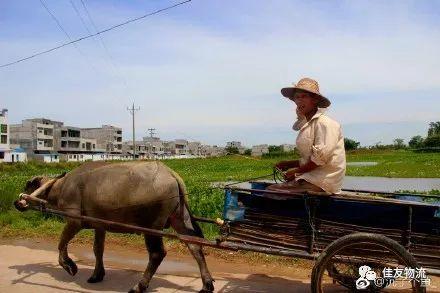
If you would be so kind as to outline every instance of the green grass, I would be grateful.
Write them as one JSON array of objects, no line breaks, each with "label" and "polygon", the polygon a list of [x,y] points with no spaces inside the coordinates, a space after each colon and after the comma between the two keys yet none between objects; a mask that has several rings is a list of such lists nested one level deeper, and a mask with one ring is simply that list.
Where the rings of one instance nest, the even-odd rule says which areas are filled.
[{"label": "green grass", "polygon": [[440,178],[440,153],[420,153],[404,150],[386,150],[382,151],[370,150],[362,150],[349,153],[347,156],[347,161],[368,161],[377,162],[379,165],[359,167],[350,166],[347,170],[347,175],[356,176],[369,176],[392,177],[399,177],[408,178],[412,177],[417,178]]},{"label": "green grass", "polygon": [[[274,160],[262,160],[240,156],[229,157],[206,159],[180,159],[163,161],[169,166],[178,172],[185,181],[189,193],[190,205],[193,214],[212,218],[221,217],[223,202],[223,191],[210,186],[212,182],[230,180],[241,180],[270,173]],[[37,234],[48,229],[55,233],[60,233],[63,223],[55,219],[45,219],[37,213],[31,212],[19,213],[14,210],[12,204],[23,190],[27,180],[34,176],[41,175],[53,176],[74,169],[80,163],[69,163],[47,164],[36,162],[30,162],[26,164],[0,164],[0,225],[2,229],[0,235],[9,236],[18,231],[24,234],[33,235],[33,231]],[[206,235],[212,238],[217,232],[216,226],[203,223],[202,227]]]},{"label": "green grass", "polygon": [[[273,164],[282,159],[296,159],[292,157],[259,159],[236,155],[218,158],[198,159],[186,159],[166,160],[162,161],[180,174],[186,183],[189,195],[191,211],[196,215],[213,218],[221,217],[223,202],[223,191],[212,187],[211,182],[238,180],[253,178],[271,173]],[[31,162],[24,164],[0,164],[0,236],[12,236],[20,235],[37,236],[42,234],[49,235],[58,235],[63,227],[62,221],[56,218],[46,218],[35,212],[18,213],[13,208],[12,203],[22,191],[27,180],[34,176],[41,175],[53,175],[72,170],[81,163],[66,163],[50,164]],[[347,175],[358,176],[415,177],[423,177],[440,178],[440,153],[416,153],[409,151],[377,151],[363,150],[348,153],[346,161],[369,161],[378,162],[378,165],[372,166],[356,167],[350,166],[347,170]],[[203,225],[203,229],[206,235],[211,238],[217,234],[216,228],[212,225]],[[82,232],[81,237],[90,237],[89,232]]]}]

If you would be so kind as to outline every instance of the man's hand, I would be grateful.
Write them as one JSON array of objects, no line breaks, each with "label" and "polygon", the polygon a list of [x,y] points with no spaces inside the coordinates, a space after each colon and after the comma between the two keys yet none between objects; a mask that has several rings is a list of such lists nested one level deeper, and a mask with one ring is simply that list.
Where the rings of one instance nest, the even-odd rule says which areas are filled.
[{"label": "man's hand", "polygon": [[282,161],[278,162],[276,165],[275,163],[275,167],[283,171],[287,170],[288,168],[289,170],[289,161]]},{"label": "man's hand", "polygon": [[285,171],[289,169],[290,168],[298,167],[299,165],[299,161],[295,160],[293,161],[281,161],[276,164],[275,167],[283,171]]},{"label": "man's hand", "polygon": [[287,181],[292,181],[294,180],[296,175],[298,172],[298,168],[295,168],[290,170],[285,173],[284,174],[284,179]]}]

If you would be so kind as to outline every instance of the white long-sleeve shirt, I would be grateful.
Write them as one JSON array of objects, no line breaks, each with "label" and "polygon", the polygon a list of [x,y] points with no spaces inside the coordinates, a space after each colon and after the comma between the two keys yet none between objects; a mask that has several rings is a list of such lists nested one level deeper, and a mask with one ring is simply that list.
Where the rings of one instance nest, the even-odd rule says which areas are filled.
[{"label": "white long-sleeve shirt", "polygon": [[304,165],[310,160],[319,166],[315,169],[297,176],[295,180],[302,179],[317,186],[330,193],[340,193],[346,169],[346,163],[344,143],[341,127],[338,123],[324,114],[325,108],[319,108],[317,112],[310,121],[303,120],[299,120],[295,123],[293,128],[299,131],[296,142],[296,146],[300,155],[300,166]]}]

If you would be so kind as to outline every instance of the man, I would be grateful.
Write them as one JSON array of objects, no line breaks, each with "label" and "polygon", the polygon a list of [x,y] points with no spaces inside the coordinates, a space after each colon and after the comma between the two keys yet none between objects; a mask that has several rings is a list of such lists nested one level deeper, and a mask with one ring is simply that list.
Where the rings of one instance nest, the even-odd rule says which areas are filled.
[{"label": "man", "polygon": [[319,85],[315,80],[308,78],[303,78],[298,83],[292,87],[286,87],[281,90],[282,95],[295,102],[296,106],[297,119],[292,128],[299,133],[295,144],[300,156],[300,160],[282,161],[275,166],[285,172],[286,183],[270,185],[267,189],[272,190],[298,192],[314,191],[317,192],[325,192],[329,194],[335,194],[340,193],[346,168],[344,141],[340,125],[335,121],[328,117],[324,113],[331,102],[319,92]]}]

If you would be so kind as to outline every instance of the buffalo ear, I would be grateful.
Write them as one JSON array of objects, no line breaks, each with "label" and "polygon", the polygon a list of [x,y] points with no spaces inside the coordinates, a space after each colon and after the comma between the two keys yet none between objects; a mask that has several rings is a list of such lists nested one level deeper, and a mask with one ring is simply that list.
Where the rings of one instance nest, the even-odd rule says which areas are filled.
[{"label": "buffalo ear", "polygon": [[26,182],[25,191],[28,194],[30,194],[41,186],[41,182],[43,178],[42,176],[36,176]]}]

